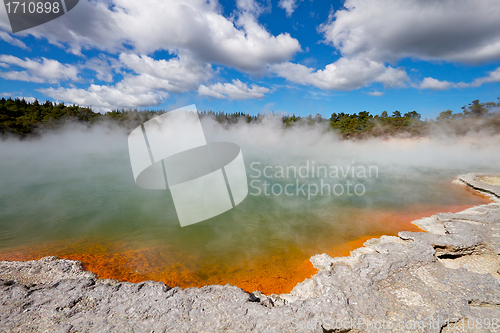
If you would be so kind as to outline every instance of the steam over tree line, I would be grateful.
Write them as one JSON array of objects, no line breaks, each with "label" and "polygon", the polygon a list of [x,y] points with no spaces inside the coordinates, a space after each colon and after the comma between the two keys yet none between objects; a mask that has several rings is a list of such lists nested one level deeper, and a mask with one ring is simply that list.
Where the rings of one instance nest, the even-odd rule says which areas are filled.
[{"label": "steam over tree line", "polygon": [[[426,136],[436,129],[447,134],[464,135],[471,132],[484,132],[490,134],[500,134],[500,97],[498,103],[492,102],[482,103],[477,99],[462,108],[462,112],[454,113],[450,110],[441,112],[435,119],[421,119],[421,115],[415,111],[408,112],[403,114],[396,110],[389,115],[387,111],[383,111],[380,115],[373,115],[366,111],[352,114],[344,113],[332,113],[330,118],[324,118],[320,115],[303,117],[294,115],[251,115],[240,112],[232,113],[205,111],[199,111],[200,117],[211,117],[224,126],[230,126],[241,121],[248,123],[259,123],[266,117],[278,117],[285,128],[296,126],[308,126],[322,124],[325,129],[335,131],[345,138],[388,137],[397,135],[416,136]],[[30,102],[23,99],[1,98],[0,103],[0,135],[4,137],[10,134],[25,137],[39,134],[43,131],[60,128],[69,122],[85,123],[89,126],[107,121],[132,129],[144,122],[167,111],[161,110],[116,110],[102,114],[94,111],[90,108],[75,105],[69,106],[62,103],[55,103],[48,101],[42,104],[37,100]]]}]

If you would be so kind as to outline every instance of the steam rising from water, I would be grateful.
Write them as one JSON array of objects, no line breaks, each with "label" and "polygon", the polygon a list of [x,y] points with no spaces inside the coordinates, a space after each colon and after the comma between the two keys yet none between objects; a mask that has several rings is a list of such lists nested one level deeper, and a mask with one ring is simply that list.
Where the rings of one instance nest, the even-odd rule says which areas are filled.
[{"label": "steam rising from water", "polygon": [[[168,247],[172,253],[180,251],[189,254],[190,259],[183,262],[194,271],[199,270],[198,262],[214,261],[218,266],[229,263],[235,266],[258,255],[286,256],[292,249],[302,249],[307,257],[330,246],[368,235],[397,232],[399,226],[369,223],[369,212],[393,211],[407,213],[418,213],[415,207],[421,205],[429,207],[476,204],[473,198],[460,187],[450,184],[457,174],[473,171],[500,172],[500,137],[480,134],[463,137],[435,137],[416,139],[403,138],[358,140],[343,140],[320,125],[295,127],[284,129],[278,119],[270,117],[258,124],[240,123],[226,127],[204,117],[202,121],[208,141],[234,142],[242,148],[250,182],[256,175],[249,165],[258,161],[261,169],[265,166],[303,166],[313,162],[317,165],[344,167],[359,165],[378,167],[378,177],[359,180],[367,187],[364,196],[285,196],[249,195],[244,202],[231,211],[193,226],[180,228],[169,191],[142,190],[135,185],[128,156],[127,131],[110,124],[86,128],[73,124],[57,132],[48,132],[39,138],[22,141],[12,138],[0,142],[0,249],[4,250],[22,245],[35,245],[71,239],[93,242],[123,241],[134,248],[157,246]],[[286,184],[296,179],[271,178],[270,183]],[[317,180],[309,178],[302,181],[308,184]]]}]

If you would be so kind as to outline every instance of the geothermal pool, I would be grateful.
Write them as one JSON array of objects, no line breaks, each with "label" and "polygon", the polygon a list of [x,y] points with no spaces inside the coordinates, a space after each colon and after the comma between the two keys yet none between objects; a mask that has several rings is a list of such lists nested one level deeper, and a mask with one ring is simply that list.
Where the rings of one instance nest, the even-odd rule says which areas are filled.
[{"label": "geothermal pool", "polygon": [[[30,260],[50,255],[83,261],[85,267],[102,277],[134,282],[149,280],[163,281],[170,286],[188,287],[230,283],[250,292],[259,290],[267,294],[289,292],[295,285],[316,272],[308,260],[313,254],[326,253],[333,256],[346,255],[369,238],[384,235],[395,235],[401,230],[419,231],[410,221],[439,212],[456,212],[471,206],[491,202],[486,198],[463,186],[451,184],[456,175],[471,171],[494,171],[496,166],[475,153],[475,161],[464,156],[463,163],[452,162],[416,166],[363,158],[363,147],[359,156],[339,153],[333,161],[296,147],[290,152],[282,151],[283,158],[277,159],[280,154],[261,154],[263,147],[242,147],[249,181],[256,180],[246,199],[234,209],[204,222],[181,228],[169,192],[164,190],[145,190],[137,187],[133,180],[126,143],[126,135],[79,131],[75,133],[53,135],[44,139],[22,142],[15,140],[0,142],[0,260]],[[321,177],[310,177],[299,180],[307,185],[322,182],[363,184],[363,195],[296,195],[296,178],[266,177],[254,170],[270,164],[275,171],[277,165],[305,166],[308,161],[329,167],[334,164],[346,166],[376,164],[379,176],[369,178],[343,177],[336,179]],[[295,184],[289,188],[295,195],[255,194],[264,181],[277,185]]]}]

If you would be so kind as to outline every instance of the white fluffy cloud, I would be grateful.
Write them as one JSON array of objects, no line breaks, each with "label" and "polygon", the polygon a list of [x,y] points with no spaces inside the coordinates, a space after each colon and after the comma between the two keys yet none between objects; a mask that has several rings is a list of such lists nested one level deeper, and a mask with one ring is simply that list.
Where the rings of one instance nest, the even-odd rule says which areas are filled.
[{"label": "white fluffy cloud", "polygon": [[[404,69],[383,65],[387,62],[393,63],[407,57],[426,60],[437,60],[465,62],[469,63],[496,60],[500,59],[500,7],[497,0],[448,0],[434,1],[412,0],[346,0],[342,9],[330,13],[328,21],[318,27],[318,31],[324,34],[325,40],[341,52],[342,58],[320,70],[316,71],[301,65],[287,63],[271,66],[272,70],[280,76],[301,84],[310,84],[323,89],[344,90],[357,89],[378,81],[388,87],[401,87],[408,83],[409,79]],[[453,83],[428,77],[418,84],[409,84],[420,89],[445,90],[454,87],[478,86],[488,82],[496,82],[496,75],[490,74],[471,83]]]},{"label": "white fluffy cloud", "polygon": [[278,6],[286,11],[286,13],[287,17],[291,17],[291,16],[299,4],[302,0],[280,0],[278,4]]},{"label": "white fluffy cloud", "polygon": [[[495,82],[500,83],[500,67],[499,67],[493,71],[489,72],[487,76],[475,79],[472,83],[468,84],[473,87],[478,87],[484,84],[489,83],[493,83]],[[457,84],[461,86],[461,83]]]},{"label": "white fluffy cloud", "polygon": [[500,59],[500,6],[498,0],[446,0],[434,1],[412,0],[345,0],[344,9],[330,14],[329,20],[318,29],[324,34],[325,39],[341,51],[344,56],[363,55],[368,58],[378,61],[392,61],[403,58],[410,57],[426,60],[441,60],[473,63]]},{"label": "white fluffy cloud", "polygon": [[442,81],[435,79],[431,77],[426,77],[420,84],[420,89],[441,90],[446,90],[452,87],[454,84],[450,82],[446,81]]},{"label": "white fluffy cloud", "polygon": [[197,92],[201,95],[209,96],[221,99],[246,100],[247,99],[259,99],[263,98],[265,94],[270,92],[273,90],[253,84],[252,83],[251,88],[246,84],[238,80],[232,80],[233,84],[227,83],[218,83],[208,86],[200,85]]},{"label": "white fluffy cloud", "polygon": [[14,56],[8,55],[0,55],[0,61],[1,67],[8,69],[12,69],[11,67],[16,66],[25,69],[21,71],[14,70],[6,71],[0,71],[0,77],[10,80],[17,80],[31,82],[42,83],[46,82],[55,83],[68,80],[79,81],[78,74],[78,70],[75,66],[62,64],[58,61],[44,58],[32,60],[27,58],[23,60]]},{"label": "white fluffy cloud", "polygon": [[215,63],[237,68],[246,71],[258,71],[264,69],[266,64],[282,62],[290,59],[293,54],[300,50],[299,42],[287,33],[274,36],[258,23],[256,17],[261,11],[259,6],[253,1],[239,1],[238,11],[230,18],[224,17],[219,4],[215,1],[195,0],[149,0],[145,1],[127,0],[110,0],[103,2],[81,0],[76,9],[58,19],[25,32],[38,37],[46,37],[51,42],[57,45],[68,44],[74,53],[79,53],[82,48],[97,48],[115,53],[122,52],[126,49],[125,45],[131,46],[134,53],[149,54],[158,50],[168,50],[172,52],[187,52],[202,62]]},{"label": "white fluffy cloud", "polygon": [[158,105],[162,102],[164,98],[168,97],[168,93],[163,93],[147,89],[135,89],[119,83],[115,86],[108,86],[92,84],[88,89],[68,88],[56,88],[40,89],[39,91],[48,96],[55,99],[70,103],[75,103],[84,106],[89,106],[101,112],[124,108],[126,109],[138,107],[144,107],[154,105]]},{"label": "white fluffy cloud", "polygon": [[87,60],[84,64],[79,67],[82,69],[89,69],[95,72],[95,77],[99,80],[107,82],[113,82],[113,77],[115,73],[119,73],[121,68],[123,65],[119,60],[109,56],[102,54],[98,56]]},{"label": "white fluffy cloud", "polygon": [[122,63],[128,68],[140,75],[138,76],[130,76],[126,78],[131,85],[144,85],[151,88],[160,89],[179,93],[196,89],[200,83],[205,81],[213,76],[213,71],[211,65],[198,62],[188,57],[174,58],[168,60],[156,60],[145,55],[139,56],[132,54],[128,54],[122,53],[119,58]]},{"label": "white fluffy cloud", "polygon": [[[241,71],[262,74],[267,67],[272,73],[289,81],[326,90],[351,90],[369,86],[374,83],[381,83],[386,87],[412,87],[423,89],[443,90],[457,88],[477,87],[490,82],[500,82],[500,68],[469,83],[455,83],[427,77],[422,81],[411,83],[405,70],[394,65],[400,59],[409,57],[417,59],[468,62],[496,61],[500,59],[500,7],[497,0],[345,0],[344,8],[330,14],[329,20],[317,28],[326,41],[340,51],[341,58],[323,68],[316,69],[290,62],[293,55],[301,50],[299,42],[287,33],[272,35],[258,20],[259,15],[269,10],[254,0],[237,0],[236,9],[229,17],[223,15],[222,5],[215,0],[107,0],[103,1],[79,0],[78,9],[46,24],[21,32],[19,36],[33,35],[38,38],[46,38],[53,44],[77,54],[83,49],[96,49],[111,53],[106,56],[93,58],[75,66],[44,58],[23,60],[12,56],[0,56],[0,78],[42,83],[59,83],[63,81],[81,81],[80,72],[93,69],[96,78],[111,85],[91,85],[85,88],[53,88],[43,90],[48,96],[66,101],[105,108],[130,107],[157,105],[171,93],[181,93],[197,90],[200,95],[229,99],[261,98],[273,90],[255,85],[250,86],[238,80],[228,83],[207,84],[217,70],[217,64],[235,68]],[[302,0],[280,0],[278,5],[290,17]],[[0,30],[0,39],[26,49],[25,43]],[[149,56],[157,51],[167,51],[173,56],[164,60],[156,60]],[[121,82],[113,83],[116,73],[123,74]],[[0,28],[5,30],[8,22],[0,17]],[[383,93],[373,90],[367,94],[375,96]]]},{"label": "white fluffy cloud", "polygon": [[324,70],[315,70],[300,64],[289,63],[284,63],[270,66],[270,70],[279,76],[285,78],[290,81],[306,85],[312,85],[319,88],[329,90],[349,90],[361,88],[375,82],[383,83],[387,87],[404,87],[408,79],[406,72],[400,68],[387,67],[383,64],[370,60],[362,58],[341,58],[335,62],[326,66]]},{"label": "white fluffy cloud", "polygon": [[[113,109],[143,107],[160,104],[169,96],[168,92],[180,93],[192,90],[196,90],[199,84],[213,76],[212,67],[208,64],[201,64],[187,57],[175,57],[168,60],[157,60],[145,55],[140,56],[132,54],[122,53],[119,57],[119,63],[111,65],[119,70],[123,69],[124,79],[113,86],[109,86],[92,84],[88,89],[73,88],[41,89],[40,91],[53,98],[67,102],[94,107],[101,111],[108,111]],[[84,65],[93,69],[89,64]]]},{"label": "white fluffy cloud", "polygon": [[442,90],[446,90],[452,88],[460,88],[479,87],[484,84],[491,83],[500,83],[500,67],[499,67],[493,71],[489,72],[487,76],[482,77],[478,78],[473,81],[469,83],[462,82],[456,83],[446,81],[442,81],[429,77],[426,78],[420,83],[419,88],[421,89]]}]

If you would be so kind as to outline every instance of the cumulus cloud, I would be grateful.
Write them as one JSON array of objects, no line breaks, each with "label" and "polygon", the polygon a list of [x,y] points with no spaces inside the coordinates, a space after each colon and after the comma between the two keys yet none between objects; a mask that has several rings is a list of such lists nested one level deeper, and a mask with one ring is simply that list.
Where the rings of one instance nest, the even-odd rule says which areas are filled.
[{"label": "cumulus cloud", "polygon": [[126,109],[138,107],[144,107],[154,105],[158,105],[162,102],[164,98],[168,97],[168,93],[164,93],[147,89],[138,89],[129,87],[121,83],[114,86],[108,86],[92,84],[88,89],[70,88],[56,88],[39,89],[40,92],[52,98],[69,103],[75,103],[84,106],[89,106],[101,112],[124,108]]},{"label": "cumulus cloud", "polygon": [[301,1],[302,0],[280,0],[278,4],[278,6],[286,11],[286,13],[287,17],[291,17],[291,16]]},{"label": "cumulus cloud", "polygon": [[383,92],[377,91],[372,91],[367,93],[369,94],[368,95],[373,96],[380,97],[378,96],[383,96],[384,94]]},{"label": "cumulus cloud", "polygon": [[454,86],[454,84],[450,82],[446,81],[442,81],[435,79],[431,77],[426,77],[420,84],[420,89],[442,90],[446,90]]},{"label": "cumulus cloud", "polygon": [[[131,85],[145,85],[154,88],[180,93],[196,89],[200,83],[205,81],[213,76],[213,70],[210,64],[197,62],[188,57],[173,58],[169,60],[157,60],[145,55],[140,56],[133,54],[128,54],[122,53],[119,58],[122,63],[128,68],[140,75],[126,78]],[[133,81],[138,81],[134,84]]]},{"label": "cumulus cloud", "polygon": [[117,59],[108,56],[101,53],[99,56],[87,60],[84,64],[80,66],[81,70],[86,69],[92,70],[95,74],[95,77],[99,80],[107,82],[113,82],[114,76],[115,73],[119,73],[122,66],[122,63]]},{"label": "cumulus cloud", "polygon": [[403,58],[410,57],[427,60],[440,60],[472,63],[496,60],[500,59],[500,7],[497,0],[450,0],[432,1],[410,0],[405,1],[395,0],[345,0],[344,9],[331,13],[328,21],[319,27],[319,31],[323,33],[326,40],[340,50],[344,56],[362,55],[376,61],[392,61]]},{"label": "cumulus cloud", "polygon": [[[97,79],[112,84],[108,86],[94,84],[85,88],[64,88],[44,89],[51,96],[61,96],[66,101],[88,105],[100,105],[104,108],[135,107],[159,104],[170,93],[181,93],[197,90],[200,95],[229,99],[263,98],[271,89],[243,83],[238,80],[228,83],[207,84],[217,70],[217,64],[235,68],[241,71],[262,74],[267,67],[272,73],[289,81],[326,90],[351,90],[369,86],[373,83],[381,83],[386,87],[412,87],[422,89],[442,90],[456,88],[477,87],[490,82],[500,82],[500,69],[468,83],[455,83],[427,77],[422,81],[411,83],[405,70],[394,65],[399,59],[410,57],[418,59],[468,62],[472,63],[500,59],[500,9],[496,0],[449,0],[433,1],[411,0],[346,0],[343,9],[331,12],[327,21],[318,28],[327,42],[339,50],[342,58],[322,68],[313,68],[289,61],[301,48],[299,42],[287,33],[273,35],[258,21],[259,15],[270,10],[254,0],[237,0],[235,9],[229,17],[223,15],[222,5],[215,0],[108,0],[104,1],[80,0],[77,11],[72,11],[58,19],[20,33],[21,37],[32,35],[38,38],[47,38],[49,42],[77,54],[81,54],[82,49],[98,49],[112,54],[93,58],[77,66],[66,65],[45,58],[23,60],[15,57],[0,59],[0,78],[41,83],[57,83],[70,80],[80,82],[79,73],[88,70],[94,71]],[[280,0],[278,5],[290,17],[302,0]],[[0,30],[0,39],[26,49],[25,43]],[[167,51],[171,56],[159,60],[149,56],[157,51]],[[123,97],[129,104],[121,103],[115,96],[106,101],[106,94]],[[113,84],[116,73],[124,76],[120,82]],[[0,17],[0,28],[4,29],[9,24]],[[376,96],[382,92],[372,91],[369,95]]]},{"label": "cumulus cloud", "polygon": [[78,6],[78,11],[72,11],[56,20],[29,30],[25,34],[31,34],[37,37],[46,37],[51,43],[62,46],[69,45],[73,53],[79,53],[82,48],[96,48],[118,54],[131,46],[134,53],[143,54],[150,54],[158,50],[167,50],[174,52],[182,51],[191,53],[193,57],[203,62],[215,63],[237,68],[246,71],[260,71],[269,63],[279,63],[290,59],[292,55],[300,50],[299,42],[286,33],[274,36],[258,23],[256,17],[262,10],[254,1],[239,1],[237,13],[229,18],[223,16],[220,5],[216,1],[194,0],[150,0],[146,1],[124,0],[111,0],[103,2],[81,0]]},{"label": "cumulus cloud", "polygon": [[[409,79],[405,70],[384,65],[408,57],[426,60],[441,60],[473,63],[500,59],[500,7],[497,0],[452,0],[432,1],[410,0],[406,1],[392,0],[346,0],[343,9],[331,12],[327,21],[318,27],[318,31],[324,35],[325,40],[341,52],[342,58],[322,69],[317,70],[298,64],[287,62],[270,66],[271,71],[287,80],[301,84],[308,84],[326,90],[352,90],[367,86],[374,82],[383,83],[385,87],[402,87],[408,84]],[[496,73],[491,73],[488,77],[480,78],[470,83],[456,83],[441,81],[428,77],[418,84],[409,84],[420,89],[444,90],[456,87],[466,87],[477,86],[490,82],[499,82]],[[280,5],[286,3],[291,10],[295,1],[281,0]]]},{"label": "cumulus cloud", "polygon": [[462,82],[456,83],[446,81],[442,81],[429,77],[426,78],[420,83],[419,88],[421,89],[442,90],[446,90],[452,88],[461,88],[478,87],[488,83],[500,83],[500,67],[493,71],[489,72],[487,76],[477,78],[473,81],[469,83]]},{"label": "cumulus cloud", "polygon": [[384,64],[363,58],[341,58],[335,62],[326,66],[325,69],[315,70],[300,64],[295,64],[289,62],[270,66],[270,70],[279,76],[285,78],[290,81],[305,85],[312,85],[319,88],[327,90],[351,90],[361,88],[375,82],[383,83],[387,87],[404,87],[408,78],[405,70],[400,68],[386,67]]},{"label": "cumulus cloud", "polygon": [[53,83],[70,80],[75,81],[81,81],[78,77],[78,70],[75,66],[71,65],[62,64],[58,61],[44,58],[32,60],[27,58],[23,60],[14,56],[8,55],[0,55],[0,61],[1,67],[11,69],[15,66],[25,69],[24,71],[18,71],[14,70],[8,71],[0,71],[0,77],[10,80],[17,80],[31,82],[42,83],[46,82]]},{"label": "cumulus cloud", "polygon": [[[179,93],[196,90],[199,84],[213,76],[212,66],[208,64],[202,64],[188,57],[175,57],[168,60],[157,60],[145,55],[140,56],[133,54],[123,53],[119,55],[118,62],[110,66],[121,72],[124,78],[113,86],[91,84],[88,89],[74,88],[51,88],[38,90],[48,96],[66,102],[95,107],[100,111],[108,111],[113,109],[143,107],[161,104],[165,98],[169,98],[169,92]],[[84,66],[98,70],[87,63]]]},{"label": "cumulus cloud", "polygon": [[259,99],[263,98],[265,94],[273,91],[270,89],[252,84],[250,89],[247,84],[242,82],[239,80],[233,80],[232,83],[218,83],[208,86],[200,85],[197,92],[201,95],[213,97],[221,99],[246,100],[247,99]]},{"label": "cumulus cloud", "polygon": [[255,17],[257,17],[263,13],[266,12],[270,12],[271,10],[271,6],[270,1],[268,6],[264,7],[262,4],[255,0],[237,0],[236,2],[236,6],[240,12],[241,13],[246,14],[250,14]]},{"label": "cumulus cloud", "polygon": [[[383,83],[387,87],[401,87],[408,83],[409,79],[404,69],[383,65],[388,62],[393,63],[404,58],[466,62],[472,63],[500,59],[500,7],[497,0],[452,0],[432,1],[410,0],[406,1],[392,0],[346,0],[343,9],[331,12],[327,21],[318,27],[318,31],[324,35],[325,40],[341,52],[342,58],[318,71],[299,65],[281,64],[270,67],[279,75],[300,84],[310,84],[323,89],[350,90],[366,86],[373,82]],[[422,89],[444,90],[456,87],[478,86],[487,82],[496,82],[496,76],[492,74],[488,77],[479,79],[471,83],[453,83],[428,77],[418,84],[414,83],[409,85]]]},{"label": "cumulus cloud", "polygon": [[[469,84],[469,86],[476,87],[478,87],[484,84],[489,83],[493,83],[495,82],[500,83],[500,67],[499,67],[493,71],[489,72],[487,76],[475,79],[474,81]],[[459,85],[463,86],[463,84],[459,82],[458,86]]]}]

